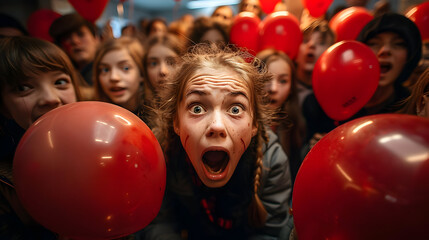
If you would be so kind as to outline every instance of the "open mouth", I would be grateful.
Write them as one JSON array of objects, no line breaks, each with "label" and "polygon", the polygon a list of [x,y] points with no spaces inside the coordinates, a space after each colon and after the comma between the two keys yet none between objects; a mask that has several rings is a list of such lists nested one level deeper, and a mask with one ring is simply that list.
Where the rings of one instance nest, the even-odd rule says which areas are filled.
[{"label": "open mouth", "polygon": [[110,88],[110,91],[113,92],[119,92],[125,90],[125,88],[121,87],[114,87]]},{"label": "open mouth", "polygon": [[314,62],[315,60],[315,55],[311,53],[308,53],[306,56],[305,60],[307,61],[305,62]]},{"label": "open mouth", "polygon": [[227,153],[228,152],[223,151],[219,150],[221,151],[208,151],[203,154],[202,160],[207,171],[212,174],[219,174],[223,172],[227,166],[229,161],[229,157]]},{"label": "open mouth", "polygon": [[384,74],[385,73],[386,73],[391,70],[393,66],[392,65],[391,63],[383,62],[385,63],[380,63],[380,73]]}]

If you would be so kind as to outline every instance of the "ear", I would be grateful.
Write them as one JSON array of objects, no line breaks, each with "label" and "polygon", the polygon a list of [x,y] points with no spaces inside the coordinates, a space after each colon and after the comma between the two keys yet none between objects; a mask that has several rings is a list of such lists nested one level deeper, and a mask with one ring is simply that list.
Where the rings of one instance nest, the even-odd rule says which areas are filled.
[{"label": "ear", "polygon": [[253,124],[252,131],[252,137],[256,136],[256,135],[258,132],[258,124],[254,125]]},{"label": "ear", "polygon": [[178,125],[179,125],[177,118],[174,118],[173,123],[174,131],[179,137],[180,135],[180,130]]}]

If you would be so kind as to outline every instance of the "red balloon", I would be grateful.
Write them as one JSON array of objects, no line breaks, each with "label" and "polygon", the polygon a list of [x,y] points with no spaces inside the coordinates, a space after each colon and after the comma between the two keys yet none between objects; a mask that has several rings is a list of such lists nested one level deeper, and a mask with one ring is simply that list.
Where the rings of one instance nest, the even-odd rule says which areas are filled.
[{"label": "red balloon", "polygon": [[325,14],[331,4],[332,4],[333,0],[303,0],[303,4],[305,8],[309,10],[310,15],[316,18],[320,17]]},{"label": "red balloon", "polygon": [[53,40],[49,33],[49,29],[53,21],[59,17],[62,16],[58,13],[48,9],[42,9],[34,12],[30,15],[27,21],[27,28],[30,35],[30,36],[53,42]]},{"label": "red balloon", "polygon": [[162,151],[154,135],[144,122],[132,113],[118,106],[101,102],[79,102],[66,105],[46,113],[26,131],[17,148],[13,164],[16,191],[24,207],[35,220],[47,228],[63,236],[74,238],[116,238],[133,233],[143,228],[154,219],[160,208],[165,188],[166,178],[166,169]]},{"label": "red balloon", "polygon": [[273,12],[277,3],[281,1],[279,0],[260,0],[260,4],[262,9],[264,13],[269,14]]},{"label": "red balloon", "polygon": [[377,89],[380,75],[380,66],[377,58],[370,48],[360,42],[348,40],[337,43],[328,48],[319,58],[316,63],[313,72],[312,84],[315,96],[325,113],[331,118],[339,121],[347,119],[359,111],[370,99]]},{"label": "red balloon", "polygon": [[104,10],[109,0],[68,0],[69,2],[82,17],[91,22],[94,22],[100,17]]},{"label": "red balloon", "polygon": [[246,48],[256,53],[258,50],[258,31],[259,31],[258,27],[260,23],[260,19],[254,14],[250,12],[241,12],[235,17],[231,28],[230,35],[230,39],[231,43],[235,44],[240,47]]},{"label": "red balloon", "polygon": [[429,40],[429,2],[425,2],[423,3],[418,5],[410,9],[405,15],[407,17],[415,23],[420,31],[421,37],[423,41]]},{"label": "red balloon", "polygon": [[259,39],[260,46],[259,50],[261,51],[268,48],[273,48],[285,52],[290,58],[294,59],[298,52],[299,46],[302,41],[302,33],[299,26],[299,22],[297,18],[293,15],[286,11],[278,11],[280,12],[275,12],[269,15],[262,21],[260,25],[259,31],[260,41]]},{"label": "red balloon", "polygon": [[428,217],[429,209],[429,119],[410,115],[388,114],[380,114],[357,119],[341,125],[329,133],[318,142],[307,155],[297,175],[294,187],[293,198],[293,213],[295,226],[299,240],[331,239],[336,240],[389,239],[429,239]]},{"label": "red balloon", "polygon": [[344,40],[355,40],[365,25],[370,22],[373,18],[372,14],[365,8],[361,7],[349,7],[339,12],[333,16],[329,23],[330,28],[336,33],[336,41],[338,42]]}]

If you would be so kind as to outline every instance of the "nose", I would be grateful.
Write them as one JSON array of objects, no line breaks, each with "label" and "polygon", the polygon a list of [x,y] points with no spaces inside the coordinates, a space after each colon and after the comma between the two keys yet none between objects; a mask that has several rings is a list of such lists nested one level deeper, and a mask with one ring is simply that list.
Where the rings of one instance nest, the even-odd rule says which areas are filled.
[{"label": "nose", "polygon": [[61,105],[61,101],[60,97],[56,89],[52,87],[48,87],[45,89],[39,95],[39,100],[38,102],[39,106],[49,109],[53,109]]},{"label": "nose", "polygon": [[271,93],[276,93],[278,88],[277,83],[273,80],[272,79],[269,83],[268,92]]},{"label": "nose", "polygon": [[377,54],[379,56],[390,56],[391,52],[391,46],[389,44],[385,44],[383,45],[378,49]]},{"label": "nose", "polygon": [[78,37],[77,33],[72,33],[69,37],[69,39],[68,39],[70,43],[70,44],[75,45],[79,42],[79,35]]},{"label": "nose", "polygon": [[169,70],[167,65],[163,60],[160,64],[160,69],[159,73],[161,77],[165,77],[168,76],[169,72]]},{"label": "nose", "polygon": [[224,138],[227,136],[224,122],[223,115],[220,111],[215,111],[212,113],[212,117],[210,120],[210,124],[206,135],[207,137],[218,138]]},{"label": "nose", "polygon": [[112,82],[116,82],[120,81],[119,70],[115,69],[117,68],[112,68],[111,70],[110,79],[108,79]]}]

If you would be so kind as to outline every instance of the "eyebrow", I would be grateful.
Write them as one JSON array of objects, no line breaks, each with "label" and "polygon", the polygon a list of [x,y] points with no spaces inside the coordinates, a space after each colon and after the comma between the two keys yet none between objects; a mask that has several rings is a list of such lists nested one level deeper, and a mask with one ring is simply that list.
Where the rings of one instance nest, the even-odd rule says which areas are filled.
[{"label": "eyebrow", "polygon": [[190,91],[184,96],[188,97],[189,95],[196,94],[201,96],[206,95],[207,95],[207,93],[203,91],[195,90],[191,90],[193,91]]},{"label": "eyebrow", "polygon": [[244,92],[240,91],[234,91],[236,92],[231,92],[227,95],[235,97],[236,96],[241,96],[239,95],[244,96],[248,101],[249,99],[248,97]]}]

